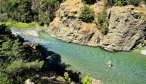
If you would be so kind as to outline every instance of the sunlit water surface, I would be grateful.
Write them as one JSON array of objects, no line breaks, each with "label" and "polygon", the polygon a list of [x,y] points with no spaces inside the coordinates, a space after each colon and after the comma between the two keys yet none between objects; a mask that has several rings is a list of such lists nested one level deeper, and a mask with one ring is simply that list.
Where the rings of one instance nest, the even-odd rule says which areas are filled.
[{"label": "sunlit water surface", "polygon": [[[139,54],[141,53],[133,52],[109,52],[104,50],[100,48],[96,48],[85,46],[69,43],[64,42],[52,37],[48,34],[43,31],[40,31],[38,35],[39,36],[32,36],[32,34],[30,34],[27,32],[31,30],[29,29],[23,29],[11,28],[11,29],[13,33],[21,35],[26,40],[39,43],[45,47],[49,50],[53,51],[61,55],[61,60],[67,64],[72,65],[72,66],[83,74],[85,74],[91,76],[96,79],[104,81],[103,82],[103,84],[146,84],[146,56]],[[110,68],[108,67],[107,62],[110,60],[113,66]]]}]

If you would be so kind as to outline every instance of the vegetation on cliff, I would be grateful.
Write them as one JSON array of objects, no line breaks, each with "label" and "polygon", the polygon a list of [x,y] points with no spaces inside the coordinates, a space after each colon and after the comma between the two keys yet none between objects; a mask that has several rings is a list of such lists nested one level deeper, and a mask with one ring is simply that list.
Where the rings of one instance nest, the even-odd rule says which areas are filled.
[{"label": "vegetation on cliff", "polygon": [[95,14],[94,16],[94,11],[89,7],[88,6],[84,6],[82,10],[81,9],[81,13],[79,17],[82,21],[87,22],[93,22],[94,18]]},{"label": "vegetation on cliff", "polygon": [[[146,10],[145,4],[143,4],[140,0],[138,5],[133,4],[132,6],[131,4],[132,2],[135,3],[137,2],[135,0],[96,0],[96,2],[92,4],[87,4],[88,0],[67,0],[63,3],[62,3],[60,7],[56,13],[56,18],[51,22],[47,31],[51,34],[60,39],[69,42],[77,43],[79,44],[93,46],[100,46],[104,49],[114,51],[112,50],[119,51],[123,50],[125,51],[129,51],[133,49],[138,46],[142,46],[144,41],[145,36],[144,35],[145,21],[145,17],[146,13],[142,10]],[[125,1],[127,4],[123,4]],[[120,5],[121,2],[123,5]]]},{"label": "vegetation on cliff", "polygon": [[107,0],[107,4],[110,5],[117,5],[119,6],[132,5],[136,6],[141,5],[139,4],[143,2],[146,3],[146,0]]},{"label": "vegetation on cliff", "polygon": [[107,15],[108,16],[106,9],[106,8],[96,16],[95,21],[96,24],[98,28],[101,32],[101,33],[106,34],[108,30],[109,22]]}]

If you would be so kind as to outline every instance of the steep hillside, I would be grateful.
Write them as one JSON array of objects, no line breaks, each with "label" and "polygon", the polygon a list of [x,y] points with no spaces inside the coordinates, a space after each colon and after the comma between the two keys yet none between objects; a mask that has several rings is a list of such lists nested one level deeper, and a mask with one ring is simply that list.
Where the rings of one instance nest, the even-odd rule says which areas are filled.
[{"label": "steep hillside", "polygon": [[[146,9],[145,6],[141,5],[137,7],[137,6],[128,5],[126,6],[113,6],[105,7],[105,3],[102,1],[96,1],[96,3],[92,4],[86,4],[81,1],[83,0],[66,0],[65,2],[61,4],[59,9],[56,13],[56,18],[52,21],[47,29],[47,32],[56,37],[64,41],[76,43],[84,45],[95,46],[99,46],[105,49],[110,50],[120,51],[121,50],[128,51],[134,48],[138,45],[142,46],[144,41],[145,37],[144,33],[146,25],[146,14],[142,11]],[[85,5],[94,11],[94,21],[85,21],[80,18],[81,13],[82,15],[82,10],[84,9]],[[107,15],[102,12],[106,11]],[[98,21],[100,17],[101,19],[102,20]],[[87,19],[88,20],[91,18]]]},{"label": "steep hillside", "polygon": [[63,0],[0,0],[0,21],[15,21],[28,23],[31,22],[37,22],[41,25],[47,24],[47,25],[53,20],[55,16],[55,12],[59,7],[59,6],[62,1]]}]

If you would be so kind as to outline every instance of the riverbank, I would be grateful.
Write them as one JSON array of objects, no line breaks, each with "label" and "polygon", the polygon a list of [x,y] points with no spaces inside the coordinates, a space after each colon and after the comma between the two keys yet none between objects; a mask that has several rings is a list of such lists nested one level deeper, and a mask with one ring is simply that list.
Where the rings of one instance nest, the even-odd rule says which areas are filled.
[{"label": "riverbank", "polygon": [[37,28],[35,29],[42,28],[42,29],[46,28],[47,25],[42,26],[40,25],[36,22],[27,23],[19,22],[11,21],[13,22],[0,22],[0,25],[4,24],[5,25],[9,27],[13,27],[22,28]]},{"label": "riverbank", "polygon": [[[84,74],[99,80],[103,81],[104,84],[110,84],[108,83],[115,84],[123,84],[123,80],[125,83],[126,84],[135,84],[139,83],[144,84],[146,81],[145,82],[146,71],[145,73],[146,68],[143,67],[146,67],[146,56],[143,55],[138,52],[133,52],[135,51],[129,52],[112,52],[106,51],[97,47],[96,48],[94,47],[83,46],[76,44],[64,42],[56,38],[54,38],[47,33],[43,32],[45,31],[40,31],[38,37],[34,36],[20,34],[24,39],[30,41],[39,43],[47,49],[59,54],[61,57],[62,62],[68,65],[72,65],[76,70],[81,72],[81,74]],[[109,67],[107,64],[107,63],[110,59],[113,66],[110,69]],[[21,32],[26,31],[23,29],[18,29],[24,31],[18,31],[16,32]],[[142,77],[144,78],[140,78],[141,77]],[[13,32],[15,32],[14,30]],[[137,74],[139,75],[136,75]]]},{"label": "riverbank", "polygon": [[[20,34],[20,33],[12,31],[6,26],[4,25],[0,25],[0,31],[3,33],[0,33],[1,40],[0,49],[0,66],[1,64],[0,73],[0,83],[17,84],[24,83],[25,80],[25,84],[34,83],[48,83],[67,84],[71,84],[69,83],[74,82],[78,83],[81,82],[80,75],[79,76],[78,72],[74,72],[71,70],[67,70],[67,68],[68,68],[66,64],[61,63],[61,56],[51,51],[50,51],[38,43],[32,42],[27,40],[27,42],[26,43],[25,39],[20,36],[16,36],[19,35],[27,35],[32,36],[28,33]],[[23,30],[26,28],[18,28]],[[15,35],[13,34],[14,32],[15,34]],[[4,39],[9,39],[7,40]],[[65,74],[66,72],[66,76]]]},{"label": "riverbank", "polygon": [[[110,6],[112,7],[105,6],[104,8],[104,2],[102,1],[98,1],[91,5],[88,5],[89,9],[93,11],[95,16],[93,17],[93,21],[89,22],[84,21],[80,18],[83,12],[83,16],[84,14],[84,13],[82,9],[86,8],[87,3],[85,3],[81,0],[66,0],[65,2],[61,3],[60,8],[56,11],[56,16],[52,22],[50,23],[48,29],[47,27],[47,32],[52,35],[64,41],[69,42],[76,43],[89,46],[95,46],[95,47],[99,46],[106,50],[113,51],[130,51],[139,46],[143,46],[143,44],[145,37],[145,29],[146,25],[145,23],[146,13],[143,11],[146,7],[142,5],[138,6],[129,5],[123,6]],[[100,21],[97,20],[99,19]],[[102,23],[97,23],[100,22]]]}]

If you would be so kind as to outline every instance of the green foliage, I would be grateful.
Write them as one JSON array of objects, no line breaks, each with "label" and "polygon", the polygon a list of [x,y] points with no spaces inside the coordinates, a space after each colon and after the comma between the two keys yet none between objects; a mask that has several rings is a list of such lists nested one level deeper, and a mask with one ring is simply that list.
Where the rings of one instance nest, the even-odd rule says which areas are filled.
[{"label": "green foliage", "polygon": [[85,76],[82,80],[82,84],[91,84],[91,81],[89,76]]},{"label": "green foliage", "polygon": [[[140,3],[141,2],[143,1],[141,0],[128,0],[128,4],[138,6]],[[145,1],[146,0],[144,0],[144,1]]]},{"label": "green foliage", "polygon": [[12,26],[20,28],[26,28],[31,27],[35,27],[37,23],[35,22],[29,23],[17,22],[0,22],[0,25],[5,24],[7,26]]},{"label": "green foliage", "polygon": [[138,6],[142,1],[146,1],[144,0],[108,0],[105,2],[109,5],[115,5],[119,6],[130,5]]},{"label": "green foliage", "polygon": [[96,1],[97,0],[81,0],[87,4],[94,4]]},{"label": "green foliage", "polygon": [[39,22],[41,25],[48,24],[52,21],[55,16],[55,12],[59,7],[59,6],[62,1],[63,0],[35,0],[37,1],[31,0],[2,0],[0,3],[0,17],[3,17],[1,18],[0,19],[0,21],[13,21],[26,22],[26,23],[34,21],[37,22]]},{"label": "green foliage", "polygon": [[0,72],[0,84],[11,84],[11,80],[9,79],[7,74],[3,73]]},{"label": "green foliage", "polygon": [[102,33],[105,34],[108,28],[109,22],[107,17],[107,13],[105,8],[103,11],[104,12],[99,13],[96,18],[95,21],[96,24],[99,30],[101,30]]},{"label": "green foliage", "polygon": [[146,0],[144,0],[143,1],[146,5]]},{"label": "green foliage", "polygon": [[64,72],[64,76],[67,81],[71,81],[71,77],[70,79],[68,72]]},{"label": "green foliage", "polygon": [[[11,33],[10,29],[4,25],[1,25],[0,28],[1,33],[0,34],[0,67],[0,84],[2,81],[2,84],[4,83],[7,84],[19,84],[24,82],[28,76],[27,72],[23,75],[20,78],[20,75],[16,75],[18,76],[12,75],[11,74],[11,73],[15,73],[16,74],[16,71],[19,71],[20,67],[21,69],[22,67],[27,69],[32,68],[41,68],[42,64],[41,60],[43,60],[43,54],[41,50],[42,49],[41,46],[31,43],[32,44],[27,43],[26,42],[24,46],[24,40],[19,36],[15,36],[12,34]],[[11,76],[16,76],[15,77],[16,79],[15,79]],[[17,81],[15,80],[17,79]]]},{"label": "green foliage", "polygon": [[114,0],[113,3],[114,1],[115,5],[121,6],[126,5],[127,5],[127,0]]},{"label": "green foliage", "polygon": [[10,17],[12,20],[25,22],[29,22],[34,18],[32,16],[33,14],[31,10],[31,4],[30,0],[24,0],[20,1],[20,0],[15,1],[17,0],[11,1],[13,0],[7,0],[5,3],[6,7],[5,5],[5,9],[4,12],[6,12],[9,19]]},{"label": "green foliage", "polygon": [[82,21],[87,22],[92,22],[94,19],[94,12],[90,7],[86,6],[84,6],[84,7],[81,11],[81,13],[79,17]]}]

